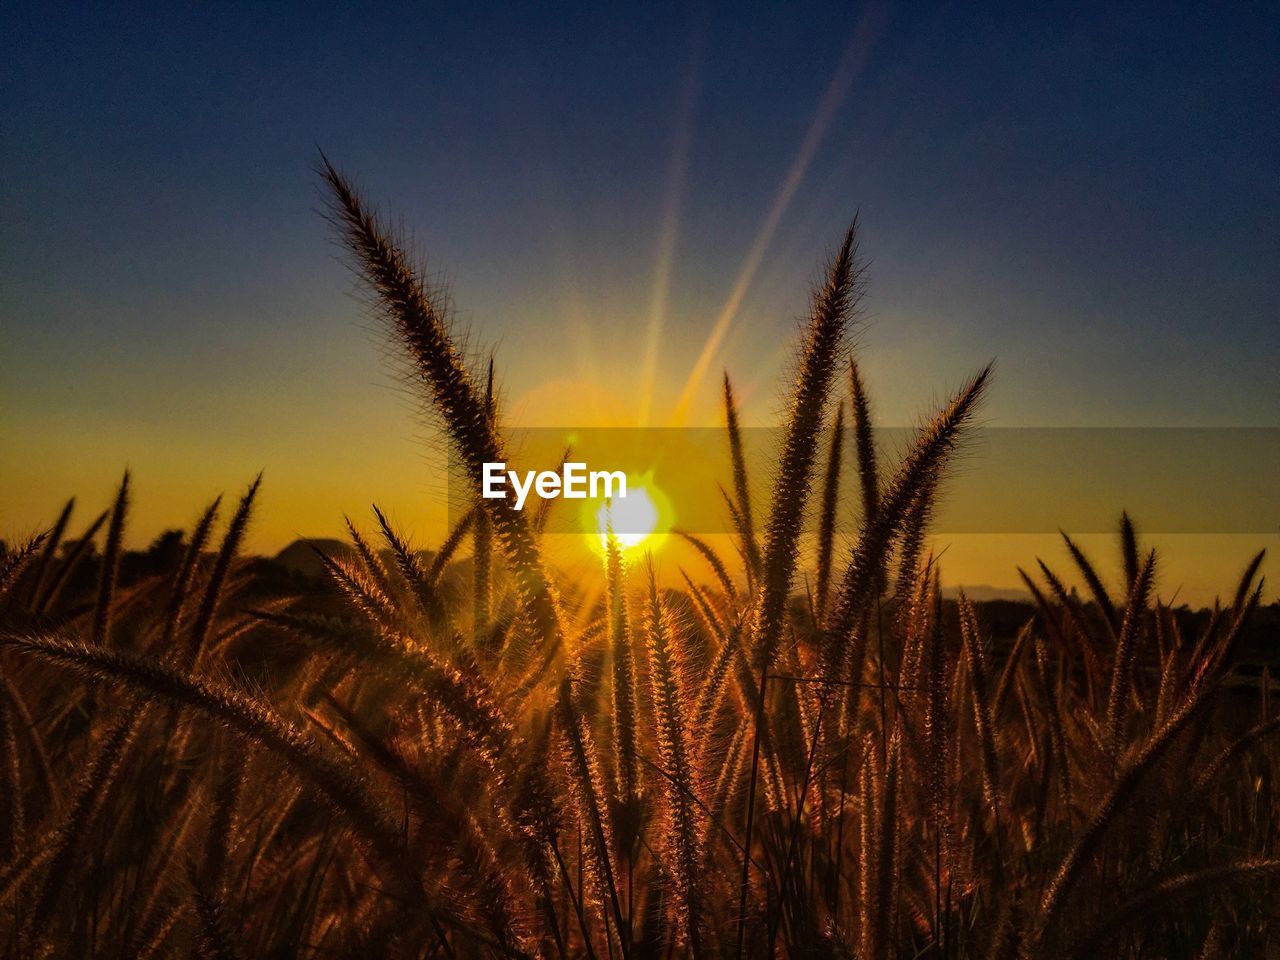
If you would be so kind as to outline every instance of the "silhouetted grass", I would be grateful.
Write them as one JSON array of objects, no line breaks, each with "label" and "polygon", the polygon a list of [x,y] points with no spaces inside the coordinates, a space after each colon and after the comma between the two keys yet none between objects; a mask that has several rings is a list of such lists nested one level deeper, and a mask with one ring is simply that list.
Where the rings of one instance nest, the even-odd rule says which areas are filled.
[{"label": "silhouetted grass", "polygon": [[[440,301],[346,179],[325,162],[335,226],[476,487],[475,506],[429,559],[379,511],[373,538],[348,521],[352,550],[320,555],[327,584],[268,581],[241,549],[259,482],[244,495],[214,551],[218,500],[200,515],[184,551],[165,568],[126,575],[127,477],[113,507],[74,540],[72,502],[43,534],[0,555],[0,949],[8,957],[810,957],[1193,957],[1210,948],[1240,956],[1274,955],[1277,718],[1265,673],[1258,705],[1234,675],[1239,643],[1261,600],[1256,557],[1214,615],[1194,621],[1160,602],[1156,557],[1123,515],[1119,554],[1126,581],[1114,593],[1074,540],[1064,544],[1089,593],[1082,599],[1045,562],[1024,579],[1036,602],[1027,620],[998,638],[978,604],[944,601],[927,534],[935,493],[991,382],[987,366],[926,421],[900,463],[886,463],[872,443],[869,400],[844,336],[860,292],[853,230],[845,238],[811,304],[768,507],[752,504],[731,384],[723,382],[733,476],[722,479],[743,562],[731,565],[699,537],[684,538],[711,566],[711,578],[668,591],[610,535],[595,586],[566,581],[543,558],[540,523],[477,493],[481,464],[506,458],[496,415],[493,365],[476,378],[450,334]],[[834,535],[845,398],[849,407],[862,524],[845,550]],[[817,598],[797,597],[803,517],[820,513]],[[833,428],[821,497],[811,496],[826,429]],[[469,577],[449,576],[468,551],[476,558]],[[846,398],[837,371],[852,370]]]}]

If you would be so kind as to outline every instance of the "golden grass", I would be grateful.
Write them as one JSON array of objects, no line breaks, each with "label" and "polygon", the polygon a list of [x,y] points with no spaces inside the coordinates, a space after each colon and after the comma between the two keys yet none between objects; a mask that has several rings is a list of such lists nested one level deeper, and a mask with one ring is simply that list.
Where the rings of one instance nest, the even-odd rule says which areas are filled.
[{"label": "golden grass", "polygon": [[[71,504],[44,535],[0,557],[0,952],[7,957],[861,957],[1136,957],[1274,953],[1276,731],[1266,674],[1260,701],[1233,677],[1239,643],[1260,599],[1256,559],[1215,616],[1197,619],[1158,600],[1155,559],[1125,515],[1119,545],[1127,582],[1115,597],[1071,539],[1066,544],[1091,594],[1083,601],[1042,563],[1043,584],[1024,574],[1036,604],[1016,635],[996,639],[976,604],[943,601],[937,559],[922,555],[933,499],[991,381],[985,368],[924,424],[901,462],[885,470],[871,439],[868,397],[845,338],[860,289],[853,229],[832,260],[803,337],[771,504],[751,504],[731,383],[723,381],[733,473],[724,492],[739,535],[743,578],[698,537],[684,536],[711,563],[712,581],[667,591],[610,536],[597,590],[565,582],[543,561],[540,526],[501,501],[478,501],[430,560],[378,513],[376,539],[349,523],[352,551],[322,558],[329,586],[269,585],[239,553],[259,482],[243,496],[217,550],[209,550],[219,502],[199,516],[183,558],[170,569],[123,575],[128,478],[112,509],[70,542]],[[439,301],[349,183],[325,162],[335,224],[478,490],[481,463],[504,460],[490,369],[476,379],[450,334]],[[825,426],[848,399],[862,522],[846,554],[831,535],[842,468],[841,440],[830,442],[819,497],[813,497]],[[809,509],[821,509],[817,598],[797,597],[801,522]],[[471,545],[471,576],[450,575]],[[850,394],[833,397],[848,363]],[[106,522],[103,554],[91,545]]]}]

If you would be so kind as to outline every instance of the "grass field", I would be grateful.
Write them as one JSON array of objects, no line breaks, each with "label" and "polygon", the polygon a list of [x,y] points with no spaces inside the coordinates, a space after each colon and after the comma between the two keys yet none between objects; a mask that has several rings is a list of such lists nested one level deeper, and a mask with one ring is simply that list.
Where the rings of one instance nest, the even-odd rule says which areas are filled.
[{"label": "grass field", "polygon": [[[9,957],[585,957],[614,960],[669,957],[1240,957],[1277,955],[1276,731],[1269,670],[1239,676],[1241,645],[1275,643],[1275,612],[1261,610],[1260,557],[1245,557],[1220,606],[1200,616],[1160,601],[1158,557],[1124,517],[1117,536],[1125,582],[1107,585],[1068,539],[1081,594],[1058,572],[1028,557],[1026,619],[1008,636],[963,596],[944,600],[927,533],[938,487],[991,387],[990,368],[976,372],[922,427],[904,458],[888,464],[871,440],[872,412],[846,338],[862,286],[855,227],[831,257],[802,335],[769,502],[750,502],[730,377],[723,386],[732,475],[721,478],[736,534],[733,556],[687,536],[713,573],[676,590],[659,584],[643,547],[609,535],[594,585],[564,579],[543,558],[544,509],[484,500],[430,553],[379,514],[350,527],[350,546],[320,556],[326,580],[283,575],[240,551],[259,485],[201,512],[187,533],[126,556],[129,488],[86,528],[70,507],[42,534],[0,556],[0,950]],[[337,171],[324,166],[333,224],[372,293],[385,326],[478,494],[483,463],[506,460],[490,369],[470,370],[436,299],[393,236]],[[858,490],[859,532],[847,551],[832,532],[839,485]],[[800,556],[804,517],[818,517],[817,556]],[[850,436],[855,472],[828,438]]]}]

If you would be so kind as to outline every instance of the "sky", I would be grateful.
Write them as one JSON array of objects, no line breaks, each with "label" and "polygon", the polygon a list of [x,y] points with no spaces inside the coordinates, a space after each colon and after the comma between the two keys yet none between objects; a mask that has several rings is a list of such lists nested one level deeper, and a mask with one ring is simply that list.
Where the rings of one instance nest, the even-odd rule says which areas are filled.
[{"label": "sky", "polygon": [[[747,423],[776,423],[797,326],[823,262],[856,212],[868,286],[854,342],[881,424],[906,425],[992,357],[999,371],[984,417],[993,426],[1280,426],[1280,121],[1280,12],[1273,4],[1192,6],[794,4],[781,5],[234,5],[4,5],[0,35],[0,536],[36,530],[71,493],[97,508],[128,465],[136,481],[135,539],[189,523],[207,499],[266,475],[253,546],[270,551],[300,535],[332,534],[376,500],[431,538],[442,521],[441,446],[420,418],[325,219],[315,169],[321,149],[411,236],[431,275],[447,284],[476,355],[494,349],[508,417],[527,424],[718,422],[718,375],[728,368],[740,389]],[[973,568],[990,583],[1005,563]]]}]

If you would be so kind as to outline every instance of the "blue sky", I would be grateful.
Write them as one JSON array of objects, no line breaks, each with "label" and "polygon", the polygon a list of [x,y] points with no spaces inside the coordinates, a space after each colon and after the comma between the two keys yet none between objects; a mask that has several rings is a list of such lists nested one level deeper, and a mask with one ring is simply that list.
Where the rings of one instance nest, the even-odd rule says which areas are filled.
[{"label": "blue sky", "polygon": [[592,380],[634,400],[656,314],[654,416],[669,410],[738,282],[743,295],[698,395],[695,417],[714,423],[715,373],[727,366],[743,385],[749,420],[771,421],[791,335],[823,258],[859,210],[870,283],[858,345],[883,423],[903,423],[993,355],[1000,367],[988,415],[996,425],[1274,425],[1280,421],[1278,305],[1280,290],[1280,14],[1273,5],[1125,7],[822,4],[337,6],[61,7],[16,3],[0,14],[0,317],[0,433],[46,468],[38,495],[28,488],[36,467],[0,471],[0,508],[16,523],[51,513],[54,491],[88,473],[104,492],[124,463],[151,469],[153,487],[195,507],[194,491],[238,483],[256,465],[315,490],[314,508],[328,510],[347,484],[410,466],[423,486],[419,437],[322,218],[314,168],[318,145],[400,221],[451,288],[475,344],[496,347],[507,395],[538,410],[548,383]]}]

